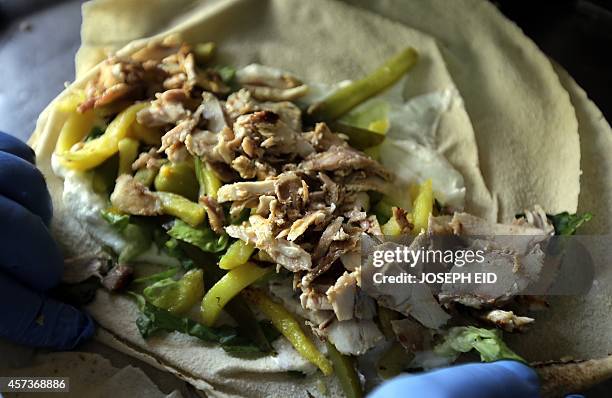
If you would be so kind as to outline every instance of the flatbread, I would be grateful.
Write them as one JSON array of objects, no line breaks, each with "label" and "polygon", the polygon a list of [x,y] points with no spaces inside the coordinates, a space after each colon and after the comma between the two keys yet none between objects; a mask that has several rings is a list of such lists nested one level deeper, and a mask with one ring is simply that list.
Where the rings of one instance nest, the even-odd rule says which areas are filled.
[{"label": "flatbread", "polygon": [[575,212],[578,204],[580,168],[580,151],[577,120],[567,92],[563,88],[548,59],[516,25],[504,17],[490,2],[482,0],[449,1],[445,0],[382,0],[378,1],[360,0],[347,0],[347,2],[376,12],[392,20],[400,22],[430,35],[438,41],[448,68],[465,101],[466,107],[475,130],[482,170],[487,185],[499,204],[498,220],[507,222],[527,207],[540,203],[548,213],[554,214],[564,211]]},{"label": "flatbread", "polygon": [[[514,336],[510,339],[519,352],[531,360],[540,361],[570,357],[581,359],[602,357],[612,352],[612,287],[604,284],[599,292],[577,297],[555,297],[550,300],[550,309],[538,314],[534,325],[526,336]],[[612,129],[598,108],[587,96],[585,92],[562,67],[555,65],[555,70],[559,74],[560,80],[569,93],[578,117],[582,157],[582,188],[580,196],[579,211],[589,211],[594,213],[595,217],[581,229],[581,233],[588,235],[606,235],[606,238],[594,238],[602,241],[612,237],[612,227],[610,219],[612,212],[610,208],[612,197]]]},{"label": "flatbread", "polygon": [[588,98],[587,94],[561,66],[553,64],[563,86],[569,93],[578,118],[579,124],[582,175],[581,180],[582,187],[579,198],[578,212],[591,212],[595,217],[580,230],[581,234],[589,235],[612,234],[612,172],[612,128],[596,104]]},{"label": "flatbread", "polygon": [[[40,353],[36,355],[28,366],[19,368],[9,367],[0,368],[3,377],[21,377],[27,375],[27,377],[60,377],[69,379],[69,391],[60,393],[62,397],[71,398],[87,397],[92,398],[103,398],[111,396],[117,398],[149,397],[154,398],[182,398],[182,394],[176,390],[166,395],[151,381],[143,371],[130,365],[120,368],[113,366],[109,360],[97,354],[82,352],[60,352],[56,353]],[[19,397],[36,397],[44,396],[48,394],[37,392],[30,393],[20,393]],[[57,393],[49,393],[48,395],[57,395]],[[12,393],[5,396],[12,397]]]},{"label": "flatbread", "polygon": [[[221,61],[233,65],[244,65],[254,61],[288,70],[308,81],[329,83],[360,76],[376,67],[382,60],[408,45],[415,46],[421,55],[420,62],[411,72],[404,88],[404,95],[411,96],[454,87],[435,43],[429,37],[379,17],[336,2],[320,0],[306,2],[295,0],[278,0],[264,3],[252,1],[223,1],[207,3],[189,12],[189,20],[165,33],[180,32],[185,39],[195,42],[211,40],[219,44]],[[303,361],[283,338],[278,341],[279,358],[267,357],[249,361],[230,357],[220,347],[207,345],[196,339],[177,333],[143,340],[136,329],[137,308],[130,299],[100,291],[88,309],[100,325],[100,336],[105,336],[105,342],[118,349],[139,357],[154,365],[173,372],[213,396],[306,396],[306,390],[313,396],[339,395],[340,388],[335,378],[323,378],[319,372],[308,378],[294,379],[287,376],[287,363],[295,365]],[[53,230],[68,255],[98,250],[84,226],[72,217],[70,208],[62,202],[62,180],[51,171],[51,155],[65,116],[53,110],[51,105],[41,116],[31,142],[36,151],[38,164],[47,179],[55,207]],[[494,214],[495,208],[480,174],[473,131],[461,101],[457,101],[441,119],[437,136],[438,145],[464,176],[469,194],[468,209],[480,215]],[[125,10],[125,2],[117,1],[114,9],[108,0],[99,3],[120,14],[99,21],[119,20],[123,14],[134,16]],[[129,54],[146,44],[148,40],[136,40],[120,50],[119,54]],[[96,68],[84,73],[69,89],[81,87],[96,74]],[[86,11],[83,31],[87,32],[88,20],[96,15]],[[94,7],[98,2],[91,2],[84,7]],[[130,25],[118,22],[118,29]],[[367,53],[360,51],[363,47],[372,49]],[[104,32],[105,26],[99,26],[99,32]]]}]

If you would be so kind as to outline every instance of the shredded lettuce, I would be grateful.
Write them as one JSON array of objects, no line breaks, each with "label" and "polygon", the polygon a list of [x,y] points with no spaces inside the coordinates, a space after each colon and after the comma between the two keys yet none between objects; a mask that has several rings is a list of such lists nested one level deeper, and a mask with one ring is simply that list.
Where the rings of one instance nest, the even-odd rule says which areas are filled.
[{"label": "shredded lettuce", "polygon": [[478,328],[471,326],[462,326],[449,329],[442,342],[434,347],[434,352],[439,355],[455,359],[462,353],[466,353],[474,349],[479,353],[482,361],[489,362],[504,359],[509,359],[524,362],[526,361],[515,353],[503,342],[501,332],[495,329],[490,329]]},{"label": "shredded lettuce", "polygon": [[152,243],[152,231],[149,225],[138,223],[128,223],[124,228],[123,226],[122,234],[128,243],[119,254],[119,263],[128,263],[136,258],[150,248]]},{"label": "shredded lettuce", "polygon": [[222,81],[226,84],[232,84],[234,81],[236,74],[236,69],[229,66],[217,66],[219,67],[215,67],[216,72],[218,73],[221,78]]},{"label": "shredded lettuce", "polygon": [[173,279],[170,277],[158,281],[148,286],[143,290],[143,294],[146,300],[156,306],[161,308],[168,309],[179,293],[180,287],[179,281]]},{"label": "shredded lettuce", "polygon": [[165,252],[170,256],[176,258],[180,263],[182,268],[186,271],[193,269],[195,265],[192,259],[189,258],[179,246],[178,240],[174,238],[169,238],[163,243],[162,247]]},{"label": "shredded lettuce", "polygon": [[112,209],[101,210],[101,215],[103,219],[109,223],[112,227],[118,231],[123,231],[130,221],[130,215],[117,212]]},{"label": "shredded lettuce", "polygon": [[177,267],[173,267],[161,272],[146,276],[138,278],[133,280],[132,283],[148,284],[158,282],[165,279],[174,277],[180,268]]},{"label": "shredded lettuce", "polygon": [[[140,333],[145,339],[160,332],[173,332],[175,331],[187,334],[206,342],[217,343],[227,352],[231,354],[270,354],[263,351],[254,343],[239,334],[238,329],[230,326],[210,327],[205,326],[189,318],[174,315],[168,311],[148,303],[142,295],[131,292],[129,294],[135,298],[141,313],[136,322],[137,327]],[[261,325],[265,335],[270,343],[280,336],[269,324],[264,322]]]},{"label": "shredded lettuce", "polygon": [[229,241],[229,237],[224,234],[219,236],[213,232],[210,228],[203,226],[193,227],[181,220],[177,219],[172,226],[167,232],[172,238],[186,242],[195,246],[205,252],[216,253],[222,252],[227,248]]}]

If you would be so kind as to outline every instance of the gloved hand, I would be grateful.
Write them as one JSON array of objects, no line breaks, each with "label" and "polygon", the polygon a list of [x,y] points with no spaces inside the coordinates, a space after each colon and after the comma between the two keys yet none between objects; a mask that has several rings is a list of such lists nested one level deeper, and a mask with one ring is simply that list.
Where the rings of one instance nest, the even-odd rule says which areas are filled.
[{"label": "gloved hand", "polygon": [[0,336],[17,343],[38,347],[45,347],[63,350],[70,349],[94,334],[94,323],[90,316],[69,305],[47,297],[45,292],[59,283],[63,269],[63,258],[48,229],[52,214],[51,200],[43,176],[34,164],[34,152],[26,145],[17,139],[0,132]]},{"label": "gloved hand", "polygon": [[368,398],[424,397],[433,398],[539,398],[539,380],[535,370],[519,362],[513,361],[499,361],[490,363],[478,363],[454,366],[416,375],[400,376],[381,385],[370,394]]}]

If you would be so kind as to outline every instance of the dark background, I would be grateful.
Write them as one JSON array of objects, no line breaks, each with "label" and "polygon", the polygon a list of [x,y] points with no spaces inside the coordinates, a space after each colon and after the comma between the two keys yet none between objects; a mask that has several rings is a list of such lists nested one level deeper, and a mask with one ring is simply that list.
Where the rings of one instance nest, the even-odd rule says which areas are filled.
[{"label": "dark background", "polygon": [[[37,116],[48,103],[63,89],[64,82],[72,79],[74,75],[74,55],[79,46],[80,8],[81,0],[0,0],[0,129],[26,140],[34,128]],[[612,120],[612,0],[492,0],[507,17],[515,21],[539,46],[548,56],[567,69],[600,108],[608,120]],[[587,397],[612,397],[612,381],[595,388],[587,393]]]}]

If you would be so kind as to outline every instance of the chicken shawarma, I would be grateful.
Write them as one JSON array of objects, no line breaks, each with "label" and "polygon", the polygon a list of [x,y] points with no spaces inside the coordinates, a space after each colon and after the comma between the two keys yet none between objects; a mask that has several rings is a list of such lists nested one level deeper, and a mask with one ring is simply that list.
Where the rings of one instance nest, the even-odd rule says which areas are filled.
[{"label": "chicken shawarma", "polygon": [[[336,375],[347,397],[361,397],[363,388],[408,369],[426,369],[451,363],[470,351],[478,354],[481,360],[522,359],[503,342],[503,333],[522,333],[536,320],[520,312],[535,298],[524,295],[546,269],[545,239],[555,234],[571,234],[592,215],[547,214],[537,205],[509,224],[498,224],[463,212],[465,189],[460,175],[443,157],[417,142],[395,142],[386,136],[402,111],[385,95],[418,61],[417,51],[409,47],[360,80],[327,86],[304,82],[287,72],[255,63],[238,69],[215,63],[213,43],[188,44],[171,37],[145,46],[129,56],[108,58],[83,90],[76,90],[54,105],[68,116],[60,131],[53,157],[54,172],[64,178],[63,200],[74,208],[74,216],[105,250],[94,256],[69,261],[71,275],[82,273],[81,281],[94,274],[105,291],[132,298],[140,311],[131,321],[145,340],[179,333],[248,361],[261,357],[282,358],[280,351],[301,359],[299,366],[285,366],[285,373]],[[389,290],[372,283],[371,252],[397,246],[395,237],[410,237],[406,246],[415,249],[435,245],[437,236],[480,236],[463,240],[464,247],[481,249],[485,263],[496,270],[499,281],[493,285],[466,287],[460,284],[406,285]],[[418,149],[429,161],[410,181],[403,170],[392,167]],[[388,276],[417,271],[423,264],[409,269],[391,262],[381,270]]]}]

